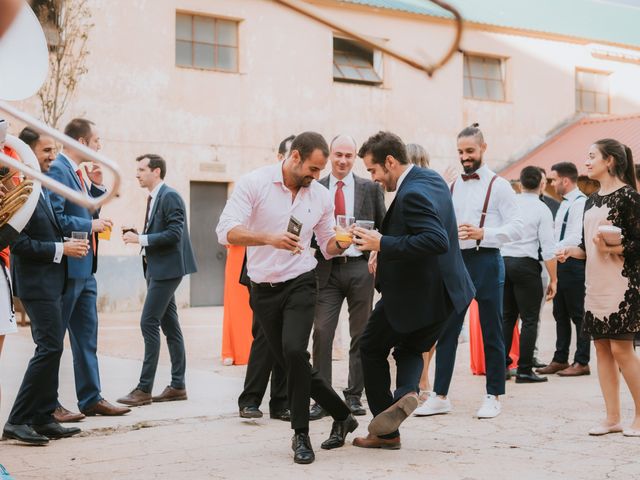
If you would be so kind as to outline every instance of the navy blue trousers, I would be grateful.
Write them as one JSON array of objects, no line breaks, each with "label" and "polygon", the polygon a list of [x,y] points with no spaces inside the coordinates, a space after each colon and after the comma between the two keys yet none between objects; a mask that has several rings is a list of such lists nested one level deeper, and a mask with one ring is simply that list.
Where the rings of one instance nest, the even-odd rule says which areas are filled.
[{"label": "navy blue trousers", "polygon": [[[505,351],[503,331],[503,301],[505,274],[504,263],[498,249],[482,249],[462,249],[462,256],[476,290],[475,298],[478,302],[481,328],[483,337],[486,369],[486,388],[488,394],[501,395],[505,394]],[[452,315],[446,325],[438,341],[436,348],[436,362],[434,388],[435,393],[444,396],[448,394],[454,370],[458,340],[464,322],[465,312]]]}]

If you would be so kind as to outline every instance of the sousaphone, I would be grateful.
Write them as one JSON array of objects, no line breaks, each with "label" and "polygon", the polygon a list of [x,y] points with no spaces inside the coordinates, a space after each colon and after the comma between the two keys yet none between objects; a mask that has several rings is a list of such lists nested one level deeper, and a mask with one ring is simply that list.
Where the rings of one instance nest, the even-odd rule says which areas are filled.
[{"label": "sousaphone", "polygon": [[0,149],[0,165],[5,167],[4,174],[13,176],[20,171],[25,178],[0,199],[0,249],[5,248],[18,234],[29,220],[36,206],[42,187],[61,195],[71,201],[94,211],[117,195],[121,179],[119,168],[114,162],[5,102],[26,99],[36,93],[44,81],[48,72],[49,60],[47,43],[41,26],[31,7],[23,0],[0,0],[0,18],[5,19],[10,15],[13,19],[4,32],[6,25],[0,21],[0,98],[0,118],[6,118],[3,113],[21,121],[40,133],[49,135],[68,149],[78,152],[86,159],[102,165],[113,173],[113,184],[106,194],[95,199],[75,191],[43,174],[40,170],[38,162],[30,147],[14,136],[7,135],[4,143],[17,152],[20,160],[7,156]]}]

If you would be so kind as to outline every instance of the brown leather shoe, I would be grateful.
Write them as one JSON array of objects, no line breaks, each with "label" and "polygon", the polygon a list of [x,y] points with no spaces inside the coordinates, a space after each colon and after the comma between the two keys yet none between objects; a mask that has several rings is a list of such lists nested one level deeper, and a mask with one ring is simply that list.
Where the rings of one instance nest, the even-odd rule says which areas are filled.
[{"label": "brown leather shoe", "polygon": [[404,420],[413,413],[418,406],[419,402],[417,393],[412,392],[405,395],[388,408],[376,416],[370,423],[367,430],[373,435],[387,435],[396,431]]},{"label": "brown leather shoe", "polygon": [[139,406],[148,405],[152,403],[152,398],[151,394],[136,388],[127,395],[116,400],[118,401],[116,402],[131,406]]},{"label": "brown leather shoe", "polygon": [[367,437],[358,437],[353,440],[353,445],[357,447],[366,448],[375,448],[393,450],[397,450],[401,448],[400,436],[394,438],[388,439],[381,438],[371,434],[368,434]]},{"label": "brown leather shoe", "polygon": [[568,363],[562,363],[553,361],[545,367],[536,369],[536,373],[548,375],[558,373],[558,372],[567,368],[570,366]]},{"label": "brown leather shoe", "polygon": [[176,401],[187,400],[187,394],[186,389],[177,389],[170,386],[167,386],[159,396],[155,396],[152,398],[153,402],[159,402]]},{"label": "brown leather shoe", "polygon": [[78,422],[84,419],[85,415],[81,413],[72,412],[62,406],[58,406],[53,412],[53,416],[56,422],[61,423],[69,423]]},{"label": "brown leather shoe", "polygon": [[86,409],[82,412],[87,416],[103,415],[104,416],[120,416],[128,413],[132,410],[127,407],[119,407],[111,404],[107,401],[105,399],[101,399],[98,403]]},{"label": "brown leather shoe", "polygon": [[577,376],[590,375],[590,369],[589,365],[583,365],[577,362],[575,362],[569,367],[565,369],[558,372],[557,375],[564,377],[572,377]]}]

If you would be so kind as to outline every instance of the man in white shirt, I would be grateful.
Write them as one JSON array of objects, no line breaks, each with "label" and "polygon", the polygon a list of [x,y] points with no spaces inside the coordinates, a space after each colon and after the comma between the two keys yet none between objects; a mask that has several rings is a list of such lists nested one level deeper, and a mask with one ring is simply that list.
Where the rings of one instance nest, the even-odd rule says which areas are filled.
[{"label": "man in white shirt", "polygon": [[347,406],[321,375],[311,368],[307,349],[312,326],[317,295],[316,261],[309,248],[313,234],[325,258],[343,254],[350,244],[336,242],[333,204],[328,190],[315,181],[327,164],[328,146],[321,134],[306,131],[295,138],[288,156],[282,163],[263,167],[242,177],[238,182],[221,216],[216,230],[220,243],[247,246],[247,271],[251,280],[250,301],[255,320],[262,328],[276,361],[286,369],[292,428],[295,432],[292,441],[295,463],[310,464],[316,459],[309,438],[309,402],[311,397],[334,418],[330,437],[321,445],[325,450],[343,446],[347,434],[354,431],[358,425]]},{"label": "man in white shirt", "polygon": [[[347,387],[343,392],[346,402],[354,415],[365,415],[366,412],[361,402],[364,385],[359,345],[361,336],[372,310],[374,286],[373,275],[369,272],[367,262],[368,256],[359,251],[353,245],[342,255],[327,261],[317,250],[316,255],[318,262],[316,270],[319,282],[319,292],[314,323],[313,338],[313,365],[328,382],[332,383],[332,347],[342,305],[346,298],[349,309],[349,330],[351,338],[349,353],[349,370]],[[376,229],[380,229],[386,210],[384,202],[384,194],[380,186],[370,180],[356,176],[352,170],[356,157],[357,148],[353,138],[347,135],[339,135],[332,140],[330,148],[331,173],[318,182],[328,188],[334,203],[334,215],[347,215],[359,220],[373,221]],[[310,420],[320,419],[327,414],[317,405],[313,405],[310,414]]]},{"label": "man in white shirt", "polygon": [[[512,362],[508,354],[512,343],[514,330],[520,317],[522,321],[519,349],[520,353],[515,383],[537,383],[547,381],[547,377],[541,377],[533,373],[533,358],[541,304],[544,294],[539,255],[542,257],[550,278],[546,293],[546,299],[551,300],[555,294],[557,283],[553,218],[550,210],[539,198],[542,173],[537,166],[524,167],[520,174],[520,183],[523,191],[516,199],[521,212],[528,212],[523,218],[522,236],[520,240],[503,245],[501,252],[505,265],[505,273],[503,327],[507,355],[506,360],[507,369]],[[507,370],[507,378],[511,377]]]},{"label": "man in white shirt", "polygon": [[[486,394],[477,413],[477,418],[493,418],[501,412],[499,396],[505,394],[505,348],[502,328],[504,276],[504,264],[499,250],[502,244],[520,239],[523,225],[516,201],[516,195],[508,181],[499,177],[482,162],[487,146],[479,126],[475,124],[462,130],[457,139],[459,157],[464,171],[450,187],[458,225],[460,244],[463,258],[476,290],[475,298],[478,302],[486,366]],[[448,413],[451,409],[451,403],[447,396],[454,370],[458,338],[464,321],[465,311],[450,319],[437,343],[434,390],[422,407],[415,411],[416,415],[430,415]]]},{"label": "man in white shirt", "polygon": [[[585,260],[571,258],[558,265],[558,290],[553,302],[553,312],[556,323],[556,348],[552,362],[548,366],[535,370],[543,374],[557,374],[561,376],[572,376],[589,375],[590,347],[590,338],[582,333],[582,324],[584,313],[585,281]],[[556,251],[581,244],[582,239],[583,217],[586,197],[577,186],[578,174],[577,167],[572,162],[562,162],[552,166],[550,178],[556,191],[563,199],[555,218],[555,231]],[[576,350],[573,364],[568,363],[571,340],[571,323],[575,324],[576,336]]]}]

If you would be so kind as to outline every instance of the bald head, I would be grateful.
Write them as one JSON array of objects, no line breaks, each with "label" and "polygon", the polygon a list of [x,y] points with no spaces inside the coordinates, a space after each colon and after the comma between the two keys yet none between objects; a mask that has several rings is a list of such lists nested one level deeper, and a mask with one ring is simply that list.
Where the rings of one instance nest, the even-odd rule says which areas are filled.
[{"label": "bald head", "polygon": [[330,158],[333,176],[340,180],[347,176],[351,171],[356,158],[357,146],[355,141],[352,136],[342,134],[335,137],[332,141],[330,147]]}]

